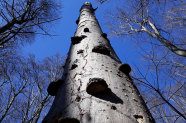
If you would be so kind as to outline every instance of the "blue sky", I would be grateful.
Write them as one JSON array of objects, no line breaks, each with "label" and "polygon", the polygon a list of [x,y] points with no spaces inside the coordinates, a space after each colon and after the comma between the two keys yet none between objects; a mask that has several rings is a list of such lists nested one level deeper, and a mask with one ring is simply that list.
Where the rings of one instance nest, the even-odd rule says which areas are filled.
[{"label": "blue sky", "polygon": [[[24,45],[24,46],[21,51],[22,55],[27,56],[30,54],[34,54],[35,55],[37,60],[41,60],[46,57],[49,56],[55,55],[56,53],[60,53],[61,56],[65,56],[67,53],[69,49],[71,40],[69,39],[73,36],[77,26],[75,22],[77,19],[79,15],[79,10],[80,8],[86,0],[64,0],[62,3],[63,7],[62,12],[60,16],[62,16],[61,20],[56,22],[52,27],[47,27],[50,28],[50,33],[58,36],[49,37],[51,36],[40,36],[38,35],[33,43]],[[125,38],[109,37],[112,46],[121,60],[123,62],[131,64],[138,63],[139,57],[136,52],[134,46],[132,46],[130,41]],[[103,32],[107,33],[111,32],[110,31],[107,24],[106,26],[107,19],[105,16],[106,16],[106,12],[110,10],[110,11],[114,10],[115,6],[118,5],[118,1],[103,3],[105,4],[100,4],[98,3],[94,0],[89,0],[92,4],[94,8],[98,7],[98,8],[95,13],[96,17],[98,20],[100,24],[103,31]]]}]

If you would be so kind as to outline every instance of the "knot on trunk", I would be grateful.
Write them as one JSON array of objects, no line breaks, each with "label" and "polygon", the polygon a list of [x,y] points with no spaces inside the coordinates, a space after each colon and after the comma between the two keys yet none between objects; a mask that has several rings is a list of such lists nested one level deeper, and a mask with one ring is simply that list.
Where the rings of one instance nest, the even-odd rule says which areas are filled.
[{"label": "knot on trunk", "polygon": [[71,37],[71,41],[73,45],[80,43],[81,41],[82,40],[88,36],[82,35],[81,36],[77,36]]},{"label": "knot on trunk", "polygon": [[95,46],[92,50],[92,52],[98,53],[102,54],[107,55],[109,56],[110,54],[110,50],[106,47],[102,45],[98,45],[100,46]]},{"label": "knot on trunk", "polygon": [[118,69],[122,72],[126,74],[127,75],[129,75],[130,71],[131,73],[131,68],[128,64],[124,63],[125,64],[121,64]]},{"label": "knot on trunk", "polygon": [[48,94],[52,96],[56,96],[59,88],[60,86],[63,82],[62,80],[59,80],[55,82],[51,82],[48,87],[47,90]]},{"label": "knot on trunk", "polygon": [[91,78],[90,77],[89,82],[87,85],[86,92],[91,95],[95,95],[105,92],[107,90],[108,86],[105,80],[101,78]]}]

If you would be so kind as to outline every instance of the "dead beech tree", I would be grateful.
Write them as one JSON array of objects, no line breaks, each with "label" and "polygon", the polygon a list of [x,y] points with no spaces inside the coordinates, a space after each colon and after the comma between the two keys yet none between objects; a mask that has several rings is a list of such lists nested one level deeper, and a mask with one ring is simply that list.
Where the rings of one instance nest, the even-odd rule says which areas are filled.
[{"label": "dead beech tree", "polygon": [[95,11],[92,7],[91,3],[87,2],[80,8],[80,16],[77,21],[78,26],[74,37],[71,38],[72,43],[70,49],[66,62],[65,67],[64,74],[61,80],[49,84],[48,91],[49,94],[55,96],[55,99],[51,108],[43,122],[53,122],[76,123],[143,123],[153,123],[154,121],[148,109],[136,87],[133,83],[129,75],[131,69],[128,64],[122,64],[112,48],[110,44],[106,34],[102,32],[97,20],[94,15],[94,11]]}]

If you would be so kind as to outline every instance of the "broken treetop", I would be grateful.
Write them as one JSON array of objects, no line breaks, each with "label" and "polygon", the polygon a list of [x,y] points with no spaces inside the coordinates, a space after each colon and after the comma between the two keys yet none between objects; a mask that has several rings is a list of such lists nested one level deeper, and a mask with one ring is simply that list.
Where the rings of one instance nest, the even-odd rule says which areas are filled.
[{"label": "broken treetop", "polygon": [[94,8],[93,10],[92,5],[90,2],[85,2],[81,8],[80,7],[80,11],[83,9],[87,9],[91,11],[92,12],[94,12]]}]

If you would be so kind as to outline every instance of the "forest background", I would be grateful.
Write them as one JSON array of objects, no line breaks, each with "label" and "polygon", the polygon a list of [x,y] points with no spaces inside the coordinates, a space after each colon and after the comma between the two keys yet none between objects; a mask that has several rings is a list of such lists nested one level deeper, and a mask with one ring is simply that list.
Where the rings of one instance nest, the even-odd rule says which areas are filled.
[{"label": "forest background", "polygon": [[[64,1],[58,0],[54,1],[50,0],[0,0],[0,96],[0,121],[5,122],[15,121],[16,122],[40,122],[44,117],[48,111],[52,103],[53,99],[46,91],[49,83],[57,80],[61,78],[66,55],[70,46],[70,37],[73,36],[77,26],[75,22],[79,15],[79,9],[86,0],[72,0]],[[186,118],[185,107],[185,82],[186,74],[185,70],[186,44],[185,37],[186,3],[182,0],[94,0],[90,0],[94,8],[99,7],[96,11],[96,16],[104,32],[108,34],[111,44],[122,62],[130,64],[132,68],[131,76],[141,93],[153,116],[157,122],[168,123],[174,122],[179,123],[184,122]]]}]

